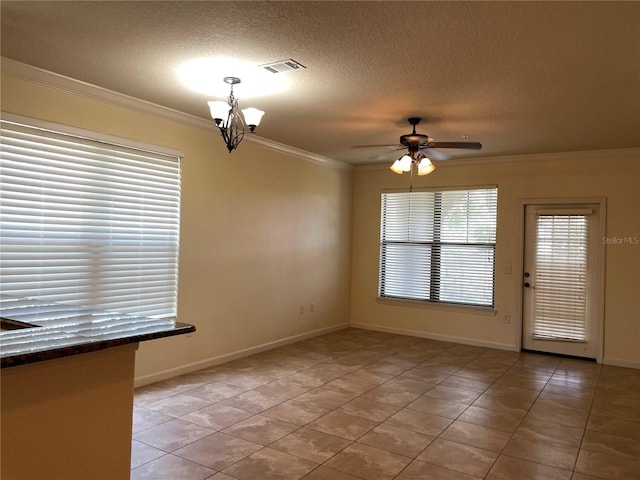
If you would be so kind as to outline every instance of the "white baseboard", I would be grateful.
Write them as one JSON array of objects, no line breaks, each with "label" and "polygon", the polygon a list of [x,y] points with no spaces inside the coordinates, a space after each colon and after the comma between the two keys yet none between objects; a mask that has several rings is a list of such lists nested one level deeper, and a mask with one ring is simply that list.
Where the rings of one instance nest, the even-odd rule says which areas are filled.
[{"label": "white baseboard", "polygon": [[[420,331],[411,330],[361,323],[351,323],[351,327],[364,329],[412,336],[469,345],[512,351],[518,351],[518,347],[513,345],[482,341],[478,340],[461,337],[433,334]],[[605,358],[602,363],[606,365],[629,368],[640,369],[640,362],[609,358]]]},{"label": "white baseboard", "polygon": [[605,357],[602,364],[607,365],[621,367],[629,368],[640,369],[640,362],[622,360],[618,359],[607,358]]},{"label": "white baseboard", "polygon": [[[517,346],[508,344],[484,341],[462,337],[435,334],[419,331],[361,323],[345,323],[296,335],[211,358],[148,375],[135,378],[135,387],[139,387],[181,375],[190,373],[213,366],[300,341],[341,330],[348,328],[357,328],[429,339],[510,351],[518,351]],[[636,362],[609,358],[605,358],[602,364],[614,366],[640,369],[640,362]]]},{"label": "white baseboard", "polygon": [[190,373],[206,368],[224,363],[233,360],[276,348],[282,346],[322,335],[345,329],[350,327],[349,323],[344,323],[288,337],[282,339],[251,347],[226,354],[210,358],[182,366],[135,378],[134,385],[136,388],[178,376]]},{"label": "white baseboard", "polygon": [[384,332],[411,336],[455,343],[511,351],[518,351],[517,346],[514,345],[483,341],[469,338],[435,334],[419,331],[361,323],[351,323],[351,327]]}]

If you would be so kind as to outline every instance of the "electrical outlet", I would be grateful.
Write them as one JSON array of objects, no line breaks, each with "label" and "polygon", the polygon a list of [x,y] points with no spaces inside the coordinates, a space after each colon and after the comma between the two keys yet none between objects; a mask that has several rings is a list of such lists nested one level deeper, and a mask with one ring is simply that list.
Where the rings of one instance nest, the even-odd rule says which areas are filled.
[{"label": "electrical outlet", "polygon": [[506,324],[510,324],[510,316],[509,314],[505,314],[503,317],[503,323]]},{"label": "electrical outlet", "polygon": [[311,312],[315,312],[315,308],[316,309],[315,303],[310,303],[309,307],[309,311]]},{"label": "electrical outlet", "polygon": [[305,308],[304,305],[300,305],[299,311],[302,316],[305,312]]}]

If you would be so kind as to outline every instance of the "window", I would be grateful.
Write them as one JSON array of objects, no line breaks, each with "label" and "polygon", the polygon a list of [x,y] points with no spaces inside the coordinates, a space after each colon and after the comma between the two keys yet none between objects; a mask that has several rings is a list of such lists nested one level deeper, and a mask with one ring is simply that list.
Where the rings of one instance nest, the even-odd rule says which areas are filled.
[{"label": "window", "polygon": [[104,310],[156,317],[176,316],[180,197],[180,157],[57,132],[3,119],[0,125],[0,288],[3,294],[92,307]]},{"label": "window", "polygon": [[494,291],[497,188],[478,188],[465,190],[421,191],[394,193],[381,193],[381,232],[379,286],[379,296],[420,301],[494,307]]}]

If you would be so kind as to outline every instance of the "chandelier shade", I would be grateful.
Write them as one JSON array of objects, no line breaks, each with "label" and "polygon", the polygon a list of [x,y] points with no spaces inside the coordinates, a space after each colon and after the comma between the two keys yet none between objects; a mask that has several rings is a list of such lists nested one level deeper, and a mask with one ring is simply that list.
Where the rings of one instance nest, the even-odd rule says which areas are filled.
[{"label": "chandelier shade", "polygon": [[260,123],[261,119],[265,112],[253,107],[249,107],[242,110],[242,111],[246,125],[249,126],[251,132],[253,132]]},{"label": "chandelier shade", "polygon": [[211,116],[215,121],[217,126],[220,126],[221,123],[229,118],[229,114],[231,110],[229,103],[222,101],[209,101],[208,103],[210,110]]}]

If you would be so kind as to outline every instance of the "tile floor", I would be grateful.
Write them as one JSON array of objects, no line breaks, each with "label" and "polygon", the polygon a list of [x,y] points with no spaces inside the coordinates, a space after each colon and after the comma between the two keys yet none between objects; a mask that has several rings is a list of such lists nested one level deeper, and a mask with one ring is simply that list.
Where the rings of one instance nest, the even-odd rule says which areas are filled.
[{"label": "tile floor", "polygon": [[510,352],[357,329],[347,329],[136,389],[131,480],[215,480],[419,480],[461,480],[465,479],[552,480],[640,479],[640,370],[598,365],[592,362],[528,353]]}]

